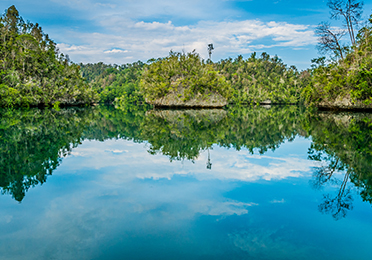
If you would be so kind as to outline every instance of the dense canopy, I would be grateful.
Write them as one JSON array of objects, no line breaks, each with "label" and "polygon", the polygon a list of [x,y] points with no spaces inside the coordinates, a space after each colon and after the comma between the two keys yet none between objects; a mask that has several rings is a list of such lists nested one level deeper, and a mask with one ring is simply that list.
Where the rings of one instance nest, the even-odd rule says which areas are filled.
[{"label": "dense canopy", "polygon": [[0,106],[24,106],[75,105],[89,104],[95,102],[97,99],[95,92],[85,81],[80,73],[79,66],[71,63],[68,57],[60,53],[55,43],[42,30],[38,23],[34,24],[23,20],[15,6],[10,6],[0,19],[0,65],[1,69],[0,76]]}]

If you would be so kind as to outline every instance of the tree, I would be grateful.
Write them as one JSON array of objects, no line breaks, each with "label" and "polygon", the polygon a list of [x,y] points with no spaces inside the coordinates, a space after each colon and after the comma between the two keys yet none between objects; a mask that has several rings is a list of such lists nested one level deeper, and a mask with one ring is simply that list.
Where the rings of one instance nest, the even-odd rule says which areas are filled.
[{"label": "tree", "polygon": [[209,59],[211,59],[212,52],[214,49],[214,48],[213,44],[208,44],[208,49]]},{"label": "tree", "polygon": [[352,45],[355,45],[355,40],[354,29],[357,25],[361,19],[363,3],[362,1],[350,0],[329,0],[327,4],[328,6],[331,10],[331,19],[338,19],[341,17],[345,18],[344,19],[345,25],[347,27]]},{"label": "tree", "polygon": [[23,20],[15,6],[13,5],[6,10],[4,14],[0,17],[0,64],[1,68],[0,75],[0,106],[47,106],[56,104],[69,105],[79,105],[93,103],[97,98],[95,93],[85,82],[81,76],[77,65],[71,63],[68,57],[59,52],[54,42],[44,33],[38,23],[34,24]]},{"label": "tree", "polygon": [[4,23],[8,30],[14,33],[17,33],[18,31],[18,27],[23,20],[20,20],[19,12],[18,11],[14,5],[13,5],[7,9],[3,19]]},{"label": "tree", "polygon": [[311,60],[312,66],[311,64],[311,68],[315,69],[316,68],[321,66],[325,66],[326,57],[318,57],[320,58],[315,58]]},{"label": "tree", "polygon": [[337,56],[343,59],[343,53],[346,49],[346,47],[341,45],[340,41],[343,36],[345,35],[345,31],[341,30],[333,32],[329,23],[325,22],[321,22],[317,27],[315,31],[315,33],[318,37],[318,45],[317,47],[320,53],[324,54],[328,52],[334,52],[337,58]]}]

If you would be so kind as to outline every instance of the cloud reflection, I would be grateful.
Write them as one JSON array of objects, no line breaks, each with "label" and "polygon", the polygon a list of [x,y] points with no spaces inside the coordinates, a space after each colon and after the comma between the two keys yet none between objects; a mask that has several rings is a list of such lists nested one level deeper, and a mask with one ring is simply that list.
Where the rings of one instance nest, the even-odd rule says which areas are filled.
[{"label": "cloud reflection", "polygon": [[93,141],[86,141],[72,152],[70,157],[65,159],[73,162],[79,160],[79,163],[74,163],[70,164],[70,172],[76,172],[84,168],[100,169],[111,168],[110,172],[101,177],[114,182],[123,182],[135,179],[170,179],[174,176],[178,175],[183,176],[192,176],[199,180],[209,180],[213,179],[234,181],[237,180],[251,182],[259,180],[279,180],[292,177],[300,177],[309,172],[315,163],[306,159],[293,155],[282,157],[275,155],[264,155],[250,154],[248,150],[236,151],[232,149],[227,149],[216,146],[210,151],[212,164],[212,170],[206,170],[206,164],[209,158],[206,151],[202,152],[198,158],[193,162],[185,160],[169,162],[168,158],[160,154],[152,155],[146,152],[146,144],[136,144],[123,140],[111,140],[104,143]]}]

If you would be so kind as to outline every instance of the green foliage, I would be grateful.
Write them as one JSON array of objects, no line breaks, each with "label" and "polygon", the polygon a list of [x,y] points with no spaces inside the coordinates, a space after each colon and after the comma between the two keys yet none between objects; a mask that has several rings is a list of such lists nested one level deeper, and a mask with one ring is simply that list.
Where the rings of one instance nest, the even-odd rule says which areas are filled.
[{"label": "green foliage", "polygon": [[55,43],[44,33],[39,25],[23,21],[15,7],[11,6],[0,19],[0,65],[1,69],[0,76],[0,107],[3,106],[11,107],[16,106],[48,106],[58,102],[62,105],[76,105],[96,102],[97,97],[95,93],[84,80],[80,74],[78,66],[70,62],[68,56],[59,53]]},{"label": "green foliage", "polygon": [[302,103],[301,90],[309,83],[309,76],[307,72],[299,73],[294,66],[288,67],[276,56],[271,57],[264,52],[260,58],[256,58],[255,53],[246,61],[240,55],[236,60],[228,59],[215,63],[210,61],[204,62],[196,52],[186,53],[176,53],[171,51],[168,57],[148,60],[149,66],[139,62],[119,66],[117,65],[106,65],[102,63],[80,65],[82,74],[93,88],[99,93],[101,102],[107,103],[118,102],[141,103],[145,100],[152,101],[165,96],[169,93],[180,93],[179,97],[187,101],[199,93],[207,95],[212,92],[219,93],[231,103],[251,103],[256,104],[268,100],[274,103]]},{"label": "green foliage", "polygon": [[90,86],[98,92],[101,103],[112,103],[116,100],[117,103],[127,102],[128,103],[141,103],[145,101],[139,91],[139,81],[145,64],[140,61],[131,64],[127,64],[119,66],[117,65],[106,65],[102,63],[92,64],[80,64],[82,74],[87,80]]},{"label": "green foliage", "polygon": [[303,83],[300,78],[300,74],[294,66],[288,68],[277,56],[271,57],[266,53],[262,53],[261,57],[257,58],[254,52],[249,59],[245,60],[240,56],[234,60],[230,58],[221,61],[214,65],[217,71],[222,74],[231,85],[234,90],[234,93],[231,102],[238,103],[252,103],[254,104],[269,100],[274,103],[297,103],[301,101],[300,93],[301,93],[303,87]]},{"label": "green foliage", "polygon": [[156,60],[146,67],[143,73],[140,84],[141,92],[144,96],[146,100],[154,100],[166,96],[168,93],[175,92],[181,88],[185,90],[184,95],[185,100],[192,98],[196,93],[207,94],[205,93],[216,92],[226,98],[230,98],[231,88],[222,75],[215,70],[211,64],[206,64],[195,51],[186,54],[171,52],[168,57]]},{"label": "green foliage", "polygon": [[18,90],[7,86],[8,85],[2,84],[0,84],[0,105],[6,106],[9,107],[13,107],[13,105],[20,103],[20,98],[21,98]]},{"label": "green foliage", "polygon": [[364,105],[372,104],[372,22],[370,24],[362,28],[358,34],[356,44],[343,60],[335,61],[325,65],[324,60],[312,60],[318,63],[316,66],[315,64],[310,72],[311,76],[311,80],[304,90],[302,94],[308,105],[317,105],[321,102],[324,101],[332,103],[337,99],[345,98],[354,103],[360,102],[366,104]]}]

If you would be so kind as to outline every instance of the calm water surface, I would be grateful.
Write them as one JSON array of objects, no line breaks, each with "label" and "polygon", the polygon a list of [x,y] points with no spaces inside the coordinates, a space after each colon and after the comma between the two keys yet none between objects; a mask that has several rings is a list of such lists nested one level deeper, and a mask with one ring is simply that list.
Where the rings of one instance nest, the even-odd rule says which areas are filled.
[{"label": "calm water surface", "polygon": [[142,107],[97,107],[83,109],[0,111],[0,184],[2,191],[0,198],[0,259],[277,259],[371,259],[372,251],[372,114],[312,112],[299,107],[247,108],[232,108],[225,110],[147,110]]}]

